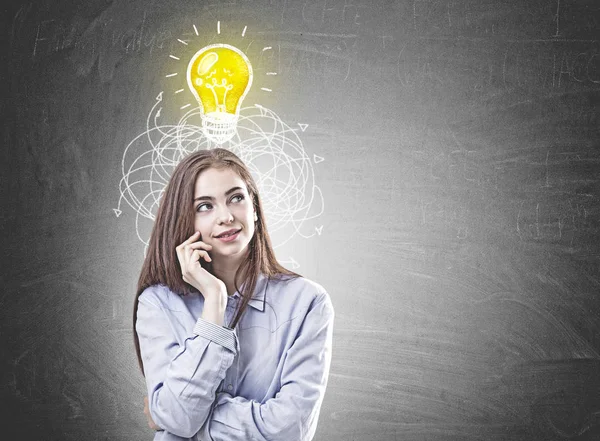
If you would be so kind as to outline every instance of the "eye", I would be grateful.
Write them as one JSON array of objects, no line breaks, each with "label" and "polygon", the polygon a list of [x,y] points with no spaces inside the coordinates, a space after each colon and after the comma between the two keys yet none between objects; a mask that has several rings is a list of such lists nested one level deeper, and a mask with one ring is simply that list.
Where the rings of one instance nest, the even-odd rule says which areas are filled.
[{"label": "eye", "polygon": [[233,201],[237,198],[238,199],[237,202],[240,202],[245,199],[244,195],[242,194],[237,194],[233,196],[231,200]]},{"label": "eye", "polygon": [[[209,203],[202,203],[204,204],[200,204],[196,209],[197,212],[202,212],[206,211],[212,207],[213,206]],[[203,207],[206,207],[206,209],[203,209]]]}]

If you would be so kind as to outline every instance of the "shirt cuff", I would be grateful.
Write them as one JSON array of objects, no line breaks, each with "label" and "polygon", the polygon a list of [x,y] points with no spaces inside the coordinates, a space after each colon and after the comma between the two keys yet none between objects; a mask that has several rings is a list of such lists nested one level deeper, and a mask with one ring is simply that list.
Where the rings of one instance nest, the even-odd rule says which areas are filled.
[{"label": "shirt cuff", "polygon": [[193,333],[208,339],[228,349],[233,353],[237,353],[239,349],[239,343],[234,330],[213,323],[200,318],[199,317],[193,330]]}]

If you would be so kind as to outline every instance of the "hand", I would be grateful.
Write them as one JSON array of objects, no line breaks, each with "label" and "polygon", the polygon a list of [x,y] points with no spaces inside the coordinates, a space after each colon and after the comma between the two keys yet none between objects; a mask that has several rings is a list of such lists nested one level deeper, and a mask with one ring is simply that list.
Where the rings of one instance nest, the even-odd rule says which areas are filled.
[{"label": "hand", "polygon": [[195,232],[193,235],[177,247],[176,250],[182,273],[183,280],[196,288],[205,298],[217,296],[216,298],[221,300],[224,298],[225,305],[227,300],[227,290],[224,282],[214,276],[201,266],[200,259],[202,258],[208,262],[212,261],[208,253],[213,246],[196,239],[200,237],[199,232]]},{"label": "hand", "polygon": [[146,395],[144,398],[144,412],[146,415],[148,422],[149,427],[153,430],[158,431],[164,430],[160,427],[161,426],[156,425],[152,418],[150,414],[148,401],[148,397]]}]

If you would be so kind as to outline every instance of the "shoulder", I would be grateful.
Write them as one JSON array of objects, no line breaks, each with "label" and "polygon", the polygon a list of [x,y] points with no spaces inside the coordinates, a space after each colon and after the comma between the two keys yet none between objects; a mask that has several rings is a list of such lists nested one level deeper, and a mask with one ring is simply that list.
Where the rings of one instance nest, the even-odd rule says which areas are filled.
[{"label": "shoulder", "polygon": [[311,309],[318,304],[325,303],[332,308],[330,295],[326,289],[320,284],[314,281],[304,277],[293,277],[285,276],[277,276],[269,280],[269,290],[271,293],[271,297],[274,301],[279,302],[290,303],[300,308]]},{"label": "shoulder", "polygon": [[155,284],[144,289],[138,298],[138,302],[145,305],[157,307],[165,309],[173,309],[174,306],[182,302],[181,295],[173,291],[167,286],[163,284]]}]

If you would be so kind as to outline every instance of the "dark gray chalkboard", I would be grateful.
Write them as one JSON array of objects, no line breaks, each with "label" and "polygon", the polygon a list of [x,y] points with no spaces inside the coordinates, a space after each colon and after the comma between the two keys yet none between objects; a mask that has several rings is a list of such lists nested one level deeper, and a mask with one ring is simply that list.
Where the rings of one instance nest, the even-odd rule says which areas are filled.
[{"label": "dark gray chalkboard", "polygon": [[[323,230],[309,239],[297,237],[278,250],[278,255],[295,259],[298,272],[328,288],[336,309],[333,362],[316,440],[595,440],[600,438],[600,41],[600,4],[594,1],[440,0],[361,1],[353,0],[124,1],[15,2],[2,11],[2,243],[3,252],[0,321],[2,373],[2,431],[23,440],[151,440],[143,412],[144,383],[136,364],[131,327],[132,302],[144,249],[135,232],[135,214],[124,205],[116,217],[123,150],[145,128],[147,117],[160,91],[173,91],[169,54],[182,50],[178,38],[201,45],[225,41],[245,51],[255,67],[256,83],[246,100],[273,109],[289,126],[309,125],[297,132],[308,155],[324,158],[314,165],[314,177],[323,194],[324,210],[316,225]],[[181,105],[174,97],[162,107],[162,119],[178,121]]]}]

